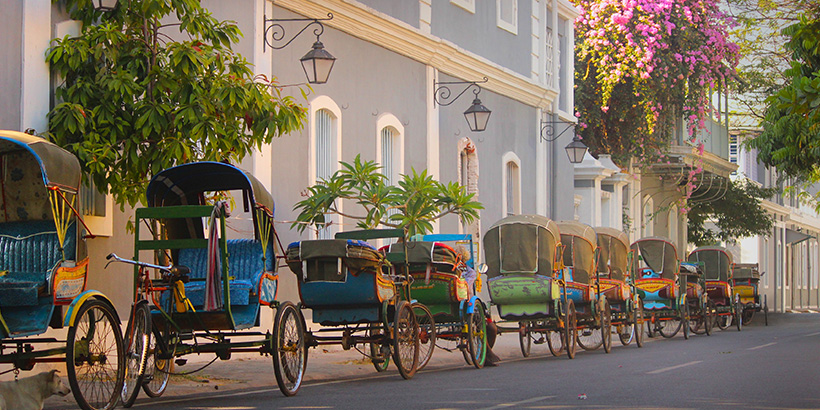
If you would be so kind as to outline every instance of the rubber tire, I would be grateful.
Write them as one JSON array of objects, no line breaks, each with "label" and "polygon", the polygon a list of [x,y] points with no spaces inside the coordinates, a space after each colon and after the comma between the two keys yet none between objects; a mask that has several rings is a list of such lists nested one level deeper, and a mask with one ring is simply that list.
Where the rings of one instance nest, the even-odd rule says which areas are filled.
[{"label": "rubber tire", "polygon": [[764,302],[763,306],[764,318],[764,325],[767,326],[768,326],[768,311],[769,311],[767,303],[767,295],[764,295]]},{"label": "rubber tire", "polygon": [[487,345],[487,341],[486,320],[484,316],[483,309],[481,309],[480,303],[477,302],[473,313],[467,315],[468,320],[467,325],[468,330],[467,341],[468,348],[473,366],[478,369],[483,368],[486,359]]},{"label": "rubber tire", "polygon": [[576,351],[576,343],[577,317],[573,301],[569,299],[566,309],[564,320],[564,347],[567,353],[568,359],[574,359]]},{"label": "rubber tire", "polygon": [[[389,365],[391,356],[390,345],[387,343],[370,343],[369,346],[371,362],[378,373],[386,371]],[[384,335],[383,328],[379,327],[377,328],[371,328],[368,332],[368,336],[372,338],[377,335]],[[381,359],[381,362],[373,361],[373,358],[377,358]]]},{"label": "rubber tire", "polygon": [[709,300],[706,305],[707,313],[705,322],[706,330],[706,335],[711,335],[714,328],[717,317],[716,306],[713,301]]},{"label": "rubber tire", "polygon": [[735,321],[736,328],[738,331],[742,331],[743,323],[742,317],[743,313],[743,305],[739,302],[738,301],[735,305],[735,309],[734,316],[733,320]]},{"label": "rubber tire", "polygon": [[[125,338],[127,351],[125,375],[121,397],[123,407],[127,408],[131,407],[134,403],[142,386],[144,385],[148,346],[150,346],[151,330],[151,324],[150,311],[148,307],[147,301],[139,301],[133,308],[126,331]],[[128,334],[133,330],[134,335]],[[132,371],[137,374],[131,374]]]},{"label": "rubber tire", "polygon": [[602,343],[605,353],[610,353],[612,348],[612,333],[611,318],[612,316],[611,307],[608,301],[604,300],[604,309],[602,313],[601,324]]},{"label": "rubber tire", "polygon": [[[404,379],[408,379],[412,378],[417,369],[419,357],[419,347],[418,326],[410,303],[406,301],[400,301],[396,307],[394,319],[392,324],[393,328],[393,336],[391,343],[393,360],[401,375]],[[402,357],[407,353],[411,353],[410,356]],[[407,351],[408,346],[411,352]]]},{"label": "rubber tire", "polygon": [[[119,402],[125,374],[125,348],[120,326],[120,322],[115,312],[111,306],[100,300],[91,298],[80,305],[78,309],[75,324],[68,329],[66,347],[66,369],[71,391],[79,407],[84,410],[106,410],[113,409]],[[89,336],[91,340],[97,340],[98,329],[100,337],[106,338],[113,336],[113,346],[109,346],[103,338],[103,343],[95,343],[94,347],[104,348],[104,351],[94,350],[95,355],[99,357],[103,354],[106,359],[112,358],[109,353],[114,353],[116,360],[114,372],[108,372],[100,366],[108,366],[109,361],[99,362],[89,365],[82,354]],[[110,388],[100,387],[93,382],[89,389],[84,382],[81,387],[78,377],[78,370],[86,370],[81,377],[84,381],[87,373],[104,371],[106,377],[91,377],[92,381],[102,380],[105,384],[110,384]],[[93,392],[110,391],[110,396],[97,398],[86,396],[85,391]],[[114,380],[109,376],[115,372]],[[108,352],[113,347],[115,352]]]},{"label": "rubber tire", "polygon": [[[304,322],[300,310],[290,302],[284,302],[277,307],[271,339],[271,349],[275,375],[278,386],[283,395],[289,397],[297,394],[301,386],[306,369],[308,352]],[[294,369],[293,363],[298,367]]]},{"label": "rubber tire", "polygon": [[523,357],[529,357],[531,353],[532,339],[531,327],[529,322],[519,322],[519,343],[520,347]]},{"label": "rubber tire", "polygon": [[563,336],[563,331],[546,331],[545,335],[550,353],[554,356],[557,357],[563,354],[565,348]]},{"label": "rubber tire", "polygon": [[680,314],[680,322],[683,334],[684,340],[688,340],[690,336],[690,330],[689,325],[690,321],[689,308],[687,304],[683,304]]},{"label": "rubber tire", "polygon": [[419,356],[418,371],[422,370],[430,361],[436,347],[436,325],[431,311],[424,305],[420,303],[413,303],[412,307],[418,323],[419,333],[419,348],[420,346]]},{"label": "rubber tire", "polygon": [[633,324],[635,337],[635,341],[638,348],[643,348],[643,327],[645,322],[643,304],[642,300],[638,300],[637,307],[634,315]]},{"label": "rubber tire", "polygon": [[173,357],[167,359],[159,360],[155,357],[160,352],[157,347],[158,339],[161,338],[167,342],[170,341],[172,336],[166,331],[159,333],[152,323],[152,336],[149,343],[148,355],[146,361],[146,371],[150,370],[152,372],[142,386],[145,393],[152,398],[157,398],[162,396],[167,389],[169,382],[170,376],[173,371],[174,363]]}]

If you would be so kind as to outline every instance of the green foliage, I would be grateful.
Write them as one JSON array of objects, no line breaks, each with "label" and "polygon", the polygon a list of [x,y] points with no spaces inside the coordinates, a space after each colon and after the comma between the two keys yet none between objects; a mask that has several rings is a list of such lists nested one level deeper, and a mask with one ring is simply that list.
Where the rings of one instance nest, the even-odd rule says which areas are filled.
[{"label": "green foliage", "polygon": [[[773,217],[761,208],[761,200],[769,198],[777,193],[777,188],[762,188],[752,183],[739,180],[729,184],[727,191],[723,197],[714,201],[694,203],[688,214],[688,241],[698,246],[714,244],[720,241],[733,241],[746,237],[757,235],[768,235],[773,225]],[[712,222],[718,228],[717,232],[705,226],[706,222]]]},{"label": "green foliage", "polygon": [[767,165],[774,166],[781,172],[800,181],[816,182],[820,181],[820,95],[820,6],[815,5],[814,9],[806,13],[799,22],[783,29],[783,34],[790,38],[785,47],[791,54],[790,68],[785,73],[790,77],[783,88],[766,100],[768,105],[763,123],[763,134],[749,141],[748,146],[758,149],[758,158]]},{"label": "green foliage", "polygon": [[289,97],[281,95],[271,79],[254,76],[250,64],[230,48],[242,35],[234,22],[216,20],[195,0],[121,0],[117,9],[106,14],[94,11],[90,0],[53,0],[65,4],[71,18],[85,22],[80,36],[55,39],[46,57],[51,69],[63,79],[56,92],[57,104],[48,116],[51,139],[78,155],[84,170],[101,190],[111,192],[121,206],[142,201],[147,180],[161,170],[182,163],[205,160],[236,162],[274,137],[302,128],[306,110]]},{"label": "green foliage", "polygon": [[[426,170],[419,173],[413,170],[411,174],[403,175],[397,186],[386,185],[387,177],[380,173],[380,167],[373,161],[362,161],[358,154],[352,163],[340,162],[342,167],[331,176],[308,188],[306,198],[295,205],[294,209],[300,212],[293,226],[302,232],[310,225],[320,228],[325,226],[327,214],[337,214],[357,221],[357,227],[364,229],[374,229],[381,225],[407,229],[409,235],[422,234],[432,231],[434,221],[448,214],[457,214],[464,223],[472,223],[479,215],[479,211],[484,207],[478,202],[473,200],[474,194],[467,194],[463,186],[457,183],[440,183],[427,174]],[[343,212],[339,210],[339,204],[344,201],[356,203],[361,213]]]}]

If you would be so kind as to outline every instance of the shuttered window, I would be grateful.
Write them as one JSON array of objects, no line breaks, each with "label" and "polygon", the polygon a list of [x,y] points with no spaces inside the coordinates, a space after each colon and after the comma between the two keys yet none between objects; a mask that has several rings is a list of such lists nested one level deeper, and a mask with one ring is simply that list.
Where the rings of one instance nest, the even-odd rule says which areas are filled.
[{"label": "shuttered window", "polygon": [[[335,164],[334,151],[333,116],[329,111],[323,109],[317,111],[315,115],[315,134],[316,138],[315,149],[316,183],[321,180],[330,178],[334,172]],[[330,229],[319,229],[318,234],[318,239],[332,239],[332,233]],[[329,213],[326,217],[327,222],[333,219]]]},{"label": "shuttered window", "polygon": [[509,161],[506,165],[506,207],[507,215],[514,215],[520,213],[520,178],[518,165],[514,161]]},{"label": "shuttered window", "polygon": [[396,185],[398,182],[398,161],[396,157],[397,147],[394,146],[396,142],[396,131],[389,127],[384,127],[381,132],[381,148],[382,172],[387,178],[386,185]]}]

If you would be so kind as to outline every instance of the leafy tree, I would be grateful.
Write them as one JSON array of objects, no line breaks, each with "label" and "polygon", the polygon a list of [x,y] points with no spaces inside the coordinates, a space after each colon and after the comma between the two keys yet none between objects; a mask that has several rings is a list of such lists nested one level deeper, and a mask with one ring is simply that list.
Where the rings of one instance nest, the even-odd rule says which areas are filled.
[{"label": "leafy tree", "polygon": [[[738,180],[729,184],[726,192],[722,198],[713,201],[699,202],[693,203],[691,209],[688,213],[688,241],[698,246],[713,244],[721,241],[728,242],[755,235],[768,235],[773,225],[773,217],[761,208],[761,200],[772,197],[778,190],[774,188],[763,188],[744,180]],[[706,226],[707,222],[713,222],[718,230],[716,231]]]},{"label": "leafy tree", "polygon": [[[484,207],[478,202],[473,200],[474,194],[468,194],[460,184],[452,182],[446,184],[436,181],[423,170],[420,174],[413,169],[412,174],[403,175],[397,186],[386,185],[387,177],[379,172],[380,168],[374,161],[363,161],[358,154],[352,163],[340,162],[342,167],[329,178],[309,187],[307,193],[308,197],[295,205],[294,209],[300,212],[293,226],[302,232],[310,225],[320,228],[325,227],[327,223],[326,215],[335,214],[357,221],[357,227],[364,229],[373,229],[381,225],[407,229],[409,235],[432,232],[432,222],[449,214],[458,215],[464,223],[470,223],[479,216],[479,211]],[[356,203],[361,213],[345,212],[340,211],[339,206],[342,201]]]},{"label": "leafy tree", "polygon": [[142,199],[147,180],[160,170],[181,163],[204,160],[238,162],[255,148],[259,148],[276,136],[301,128],[305,118],[305,109],[289,97],[283,97],[271,79],[254,76],[250,64],[230,48],[242,35],[234,22],[216,20],[195,0],[138,0],[120,1],[116,10],[107,13],[94,11],[91,0],[53,0],[65,5],[71,18],[85,22],[80,36],[55,39],[46,59],[53,71],[63,79],[56,92],[58,103],[49,114],[49,129],[52,139],[76,154],[100,192],[110,191],[122,207],[126,203],[133,205]]},{"label": "leafy tree", "polygon": [[727,39],[728,19],[721,11],[717,0],[658,1],[654,0],[575,0],[582,11],[575,23],[576,41],[576,104],[581,136],[594,154],[609,153],[618,164],[624,165],[633,157],[645,162],[663,153],[668,144],[672,128],[681,117],[686,119],[689,132],[692,136],[710,114],[710,91],[720,87],[733,77],[738,58],[738,46]]},{"label": "leafy tree", "polygon": [[785,72],[790,78],[783,88],[766,100],[767,106],[762,133],[749,141],[749,146],[758,150],[758,159],[770,166],[774,166],[784,175],[795,178],[799,181],[814,183],[820,182],[820,105],[820,6],[815,4],[797,23],[783,29],[783,34],[790,38],[785,47],[791,54],[790,68]]}]

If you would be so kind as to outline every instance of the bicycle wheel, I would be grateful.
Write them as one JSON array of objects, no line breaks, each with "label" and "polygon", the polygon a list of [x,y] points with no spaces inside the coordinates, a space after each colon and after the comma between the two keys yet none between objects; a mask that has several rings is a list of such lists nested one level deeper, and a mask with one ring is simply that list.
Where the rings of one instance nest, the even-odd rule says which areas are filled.
[{"label": "bicycle wheel", "polygon": [[569,300],[566,309],[564,320],[564,345],[569,359],[574,359],[576,351],[576,344],[577,318],[573,300]]},{"label": "bicycle wheel", "polygon": [[428,308],[424,305],[419,303],[413,303],[412,307],[418,323],[419,333],[419,344],[420,348],[419,355],[419,362],[417,371],[422,370],[429,362],[432,356],[436,346],[436,325],[432,314]]},{"label": "bicycle wheel", "polygon": [[603,342],[600,332],[596,331],[597,329],[590,327],[584,327],[586,328],[577,329],[575,337],[576,337],[578,346],[585,350],[589,351],[593,351],[598,349],[602,346]]},{"label": "bicycle wheel", "polygon": [[678,334],[682,327],[682,322],[679,317],[661,321],[658,331],[664,338],[671,338]]},{"label": "bicycle wheel", "polygon": [[[377,372],[382,372],[388,369],[391,353],[389,343],[377,342],[369,342],[370,358],[372,363]],[[382,339],[384,334],[381,327],[371,327],[368,331],[368,337]]]},{"label": "bicycle wheel", "polygon": [[[146,367],[145,381],[142,386],[145,393],[150,397],[154,398],[162,396],[167,388],[174,365],[173,358],[173,352],[175,349],[175,343],[172,343],[174,335],[166,330],[160,331],[152,324],[152,336],[149,341],[145,369]],[[164,359],[158,358],[164,354],[159,345],[161,343],[165,343],[170,351],[164,355],[168,357]]]},{"label": "bicycle wheel", "polygon": [[706,304],[706,315],[704,323],[706,335],[711,335],[714,326],[717,319],[717,315],[715,303],[709,299]]},{"label": "bicycle wheel", "polygon": [[393,359],[402,377],[406,379],[412,378],[417,369],[419,357],[419,349],[418,324],[409,302],[405,301],[401,301],[396,308],[393,324],[392,341],[391,339]]},{"label": "bicycle wheel", "polygon": [[556,357],[560,356],[564,352],[563,331],[546,331],[546,338],[548,345],[549,350],[552,355]]},{"label": "bicycle wheel", "polygon": [[734,315],[733,320],[735,322],[736,328],[739,331],[743,330],[742,329],[743,321],[742,322],[743,308],[743,304],[742,304],[738,301],[735,305]]},{"label": "bicycle wheel", "polygon": [[612,340],[611,317],[612,313],[611,311],[611,307],[608,301],[604,301],[604,308],[601,314],[601,328],[600,328],[602,343],[605,353],[610,353],[612,346]]},{"label": "bicycle wheel", "polygon": [[307,363],[307,354],[306,334],[300,312],[290,301],[278,305],[274,322],[274,329],[272,337],[273,343],[273,362],[277,385],[284,396],[291,396],[297,394],[302,382]]},{"label": "bicycle wheel", "polygon": [[531,328],[530,324],[525,322],[519,322],[519,329],[518,333],[519,339],[519,343],[520,347],[523,357],[529,357],[531,352],[532,341],[532,337]]},{"label": "bicycle wheel", "polygon": [[636,345],[640,348],[643,346],[643,329],[645,321],[644,315],[643,302],[640,300],[638,300],[633,320],[633,325]]},{"label": "bicycle wheel", "polygon": [[151,336],[151,331],[150,312],[146,301],[142,301],[134,305],[125,336],[127,350],[125,374],[125,379],[121,395],[123,407],[128,408],[132,406],[144,381],[145,368],[147,357],[147,351]]},{"label": "bicycle wheel", "polygon": [[84,410],[104,410],[113,409],[118,402],[125,372],[125,348],[119,322],[115,312],[107,303],[96,299],[90,299],[79,306],[75,324],[68,329],[66,348],[66,370],[71,390],[79,406]]},{"label": "bicycle wheel", "polygon": [[683,333],[684,340],[688,340],[690,335],[690,330],[689,326],[690,320],[689,309],[687,304],[683,304],[680,309],[679,318],[681,326]]},{"label": "bicycle wheel", "polygon": [[467,342],[471,360],[474,366],[479,369],[483,367],[486,357],[487,341],[486,326],[487,324],[484,315],[483,310],[477,301],[474,312],[467,315],[467,327],[468,331],[467,338]]}]

